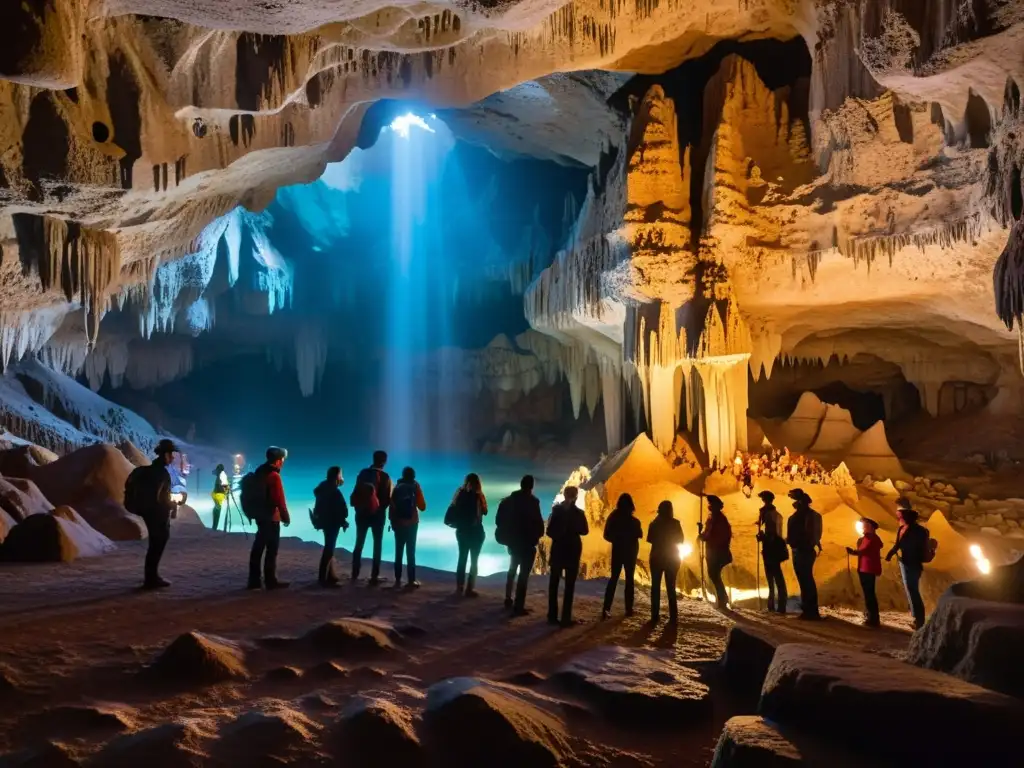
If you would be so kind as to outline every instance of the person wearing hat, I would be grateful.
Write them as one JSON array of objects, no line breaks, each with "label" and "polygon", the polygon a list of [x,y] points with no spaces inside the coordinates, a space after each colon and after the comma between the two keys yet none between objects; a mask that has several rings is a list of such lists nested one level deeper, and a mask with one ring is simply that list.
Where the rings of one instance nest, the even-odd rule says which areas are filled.
[{"label": "person wearing hat", "polygon": [[876,593],[876,578],[882,574],[881,556],[882,542],[876,532],[878,528],[877,522],[864,516],[861,520],[863,534],[858,540],[856,548],[847,547],[847,554],[857,556],[857,570],[865,601],[865,626],[876,627],[880,626],[879,608]]},{"label": "person wearing hat", "polygon": [[[248,586],[250,590],[264,587],[269,590],[286,588],[290,584],[277,578],[276,565],[279,546],[281,525],[290,526],[290,518],[280,474],[281,469],[288,454],[285,449],[273,446],[266,450],[266,462],[254,471],[260,484],[265,490],[265,505],[254,518],[257,528],[250,556]],[[263,578],[261,583],[261,563]]]},{"label": "person wearing hat", "polygon": [[706,497],[710,513],[706,525],[698,521],[699,538],[704,542],[708,575],[715,589],[717,609],[725,609],[728,605],[728,596],[722,576],[723,569],[732,562],[731,545],[731,526],[724,513],[724,504],[720,498],[713,494]]},{"label": "person wearing hat", "polygon": [[148,536],[148,544],[145,559],[143,589],[157,589],[171,585],[159,575],[159,566],[170,535],[170,521],[177,506],[171,496],[172,479],[168,469],[178,448],[170,439],[161,439],[154,450],[156,456],[151,464],[134,469],[125,481],[124,506],[130,513],[140,516],[146,525]]},{"label": "person wearing hat", "polygon": [[919,516],[908,499],[901,497],[897,502],[897,516],[900,524],[895,544],[886,556],[886,561],[890,561],[898,553],[900,570],[913,617],[916,629],[923,628],[926,619],[925,607],[920,591],[920,584],[929,545],[929,531],[919,523]]},{"label": "person wearing hat", "polygon": [[781,563],[789,559],[789,552],[783,534],[783,518],[774,505],[774,494],[768,489],[757,494],[763,503],[759,514],[757,539],[761,544],[762,555],[769,592],[768,601],[768,610],[782,614],[786,613],[788,596],[786,583],[782,571]]},{"label": "person wearing hat", "polygon": [[822,521],[821,515],[811,508],[811,499],[801,488],[793,488],[788,495],[793,500],[794,510],[787,523],[787,531],[786,542],[792,550],[793,566],[800,587],[801,613],[799,618],[806,620],[820,620],[818,601],[818,594],[813,571],[817,553],[821,551]]}]

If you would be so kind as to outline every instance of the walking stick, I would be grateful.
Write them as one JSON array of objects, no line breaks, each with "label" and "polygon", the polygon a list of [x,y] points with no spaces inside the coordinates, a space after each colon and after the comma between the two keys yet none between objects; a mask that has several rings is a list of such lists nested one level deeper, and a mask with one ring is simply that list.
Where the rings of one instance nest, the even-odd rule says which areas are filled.
[{"label": "walking stick", "polygon": [[[762,600],[760,590],[760,570],[761,556],[763,552],[763,542],[759,542],[757,538],[754,539],[758,543],[755,548],[756,568],[756,585],[758,609],[759,613],[762,609]],[[759,535],[761,526],[759,521],[757,528]]]},{"label": "walking stick", "polygon": [[[704,602],[708,602],[708,597],[706,587],[704,567],[704,540],[698,536],[699,551],[698,549],[701,586],[701,591]],[[699,534],[703,532],[703,525],[704,523],[703,514],[704,494],[703,483],[700,494],[700,507],[699,511],[700,529]]]}]

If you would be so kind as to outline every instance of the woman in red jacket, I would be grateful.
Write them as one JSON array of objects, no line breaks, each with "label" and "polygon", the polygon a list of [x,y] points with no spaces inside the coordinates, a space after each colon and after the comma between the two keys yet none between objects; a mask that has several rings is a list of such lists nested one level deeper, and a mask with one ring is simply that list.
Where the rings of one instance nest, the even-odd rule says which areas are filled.
[{"label": "woman in red jacket", "polygon": [[732,534],[731,526],[724,513],[724,504],[720,498],[709,494],[706,498],[710,513],[706,525],[698,522],[699,539],[704,542],[708,575],[714,587],[716,595],[716,608],[724,611],[728,606],[728,594],[722,576],[722,570],[733,561],[730,547]]},{"label": "woman in red jacket", "polygon": [[882,542],[876,533],[878,525],[875,521],[868,518],[861,518],[863,534],[858,540],[856,549],[847,547],[847,554],[856,555],[858,559],[857,571],[864,596],[866,615],[865,625],[871,627],[880,627],[879,609],[876,594],[876,578],[882,574],[881,556]]}]

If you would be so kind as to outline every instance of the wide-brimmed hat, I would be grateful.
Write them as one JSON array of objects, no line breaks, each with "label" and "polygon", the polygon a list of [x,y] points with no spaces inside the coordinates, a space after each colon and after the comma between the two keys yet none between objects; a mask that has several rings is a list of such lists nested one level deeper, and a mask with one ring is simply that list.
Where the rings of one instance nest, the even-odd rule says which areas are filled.
[{"label": "wide-brimmed hat", "polygon": [[763,490],[757,494],[761,499],[767,502],[773,501],[775,497],[774,493],[769,490]]},{"label": "wide-brimmed hat", "polygon": [[167,453],[174,453],[179,451],[179,449],[173,441],[169,439],[161,439],[155,448],[154,451],[157,456],[161,456]]},{"label": "wide-brimmed hat", "polygon": [[705,497],[710,508],[720,509],[724,509],[724,503],[718,496],[714,495],[709,495]]},{"label": "wide-brimmed hat", "polygon": [[899,497],[896,502],[897,508],[905,510],[911,510],[913,506],[909,498],[903,497]]},{"label": "wide-brimmed hat", "polygon": [[862,517],[861,519],[863,523],[870,524],[875,531],[879,528],[879,524],[875,520],[866,517]]},{"label": "wide-brimmed hat", "polygon": [[811,501],[810,497],[800,488],[792,488],[788,493],[789,498],[799,501]]}]

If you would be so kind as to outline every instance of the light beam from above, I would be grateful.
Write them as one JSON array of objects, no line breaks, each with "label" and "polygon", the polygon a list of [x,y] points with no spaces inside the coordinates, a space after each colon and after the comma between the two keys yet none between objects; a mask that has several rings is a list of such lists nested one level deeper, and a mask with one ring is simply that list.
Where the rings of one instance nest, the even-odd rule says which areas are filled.
[{"label": "light beam from above", "polygon": [[[430,126],[424,118],[411,112],[395,117],[390,124],[389,128],[404,139],[408,139],[410,130],[414,126],[419,129],[431,133],[435,133],[434,129]],[[432,113],[427,119],[436,119]]]}]

